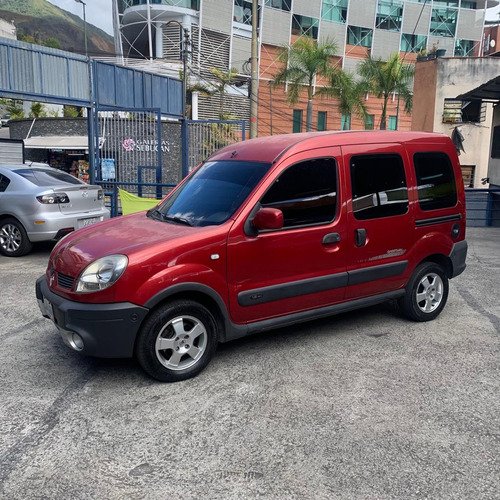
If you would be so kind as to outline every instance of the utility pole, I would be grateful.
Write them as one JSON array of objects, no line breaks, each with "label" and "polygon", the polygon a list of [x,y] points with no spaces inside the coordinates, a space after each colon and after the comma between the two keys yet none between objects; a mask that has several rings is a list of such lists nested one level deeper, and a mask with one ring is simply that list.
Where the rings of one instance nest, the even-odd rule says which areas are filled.
[{"label": "utility pole", "polygon": [[250,138],[254,138],[257,137],[257,126],[258,104],[258,28],[257,30],[258,22],[258,0],[252,0],[252,33],[251,56],[251,92],[250,96],[251,100],[250,107]]}]

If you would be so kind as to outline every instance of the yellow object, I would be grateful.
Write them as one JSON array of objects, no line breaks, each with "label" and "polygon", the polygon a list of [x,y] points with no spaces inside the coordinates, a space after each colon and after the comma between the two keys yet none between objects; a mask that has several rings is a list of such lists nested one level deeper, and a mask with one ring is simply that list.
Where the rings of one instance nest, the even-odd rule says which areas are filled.
[{"label": "yellow object", "polygon": [[158,204],[160,200],[149,198],[143,198],[135,195],[119,188],[118,188],[120,199],[121,200],[122,214],[125,215],[142,211],[152,208]]}]

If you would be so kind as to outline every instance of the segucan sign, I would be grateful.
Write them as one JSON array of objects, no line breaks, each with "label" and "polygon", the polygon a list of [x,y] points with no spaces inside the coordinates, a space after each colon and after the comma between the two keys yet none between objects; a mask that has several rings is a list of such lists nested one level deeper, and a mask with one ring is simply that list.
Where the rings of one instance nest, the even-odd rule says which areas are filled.
[{"label": "segucan sign", "polygon": [[[154,139],[145,139],[141,140],[139,139],[135,140],[131,138],[128,138],[123,141],[122,145],[126,152],[131,152],[135,151],[142,152],[158,152],[158,140]],[[170,152],[170,145],[168,141],[162,140],[161,143],[161,150],[164,154]]]}]

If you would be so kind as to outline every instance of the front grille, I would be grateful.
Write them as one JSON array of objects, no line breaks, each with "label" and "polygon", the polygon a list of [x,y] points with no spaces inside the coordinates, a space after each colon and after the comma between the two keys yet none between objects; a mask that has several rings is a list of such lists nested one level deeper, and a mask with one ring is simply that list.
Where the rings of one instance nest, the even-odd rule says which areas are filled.
[{"label": "front grille", "polygon": [[64,288],[71,289],[73,286],[75,280],[76,279],[72,277],[58,272],[57,275],[58,285]]}]

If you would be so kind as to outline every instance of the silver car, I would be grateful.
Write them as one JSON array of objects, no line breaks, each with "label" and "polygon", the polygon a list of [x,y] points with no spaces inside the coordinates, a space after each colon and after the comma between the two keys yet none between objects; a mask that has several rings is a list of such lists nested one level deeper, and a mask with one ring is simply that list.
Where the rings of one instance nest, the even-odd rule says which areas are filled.
[{"label": "silver car", "polygon": [[17,257],[30,252],[33,242],[56,240],[75,230],[109,218],[109,210],[105,208],[103,191],[100,186],[89,185],[66,173],[48,166],[0,165],[0,252],[7,256]]}]

